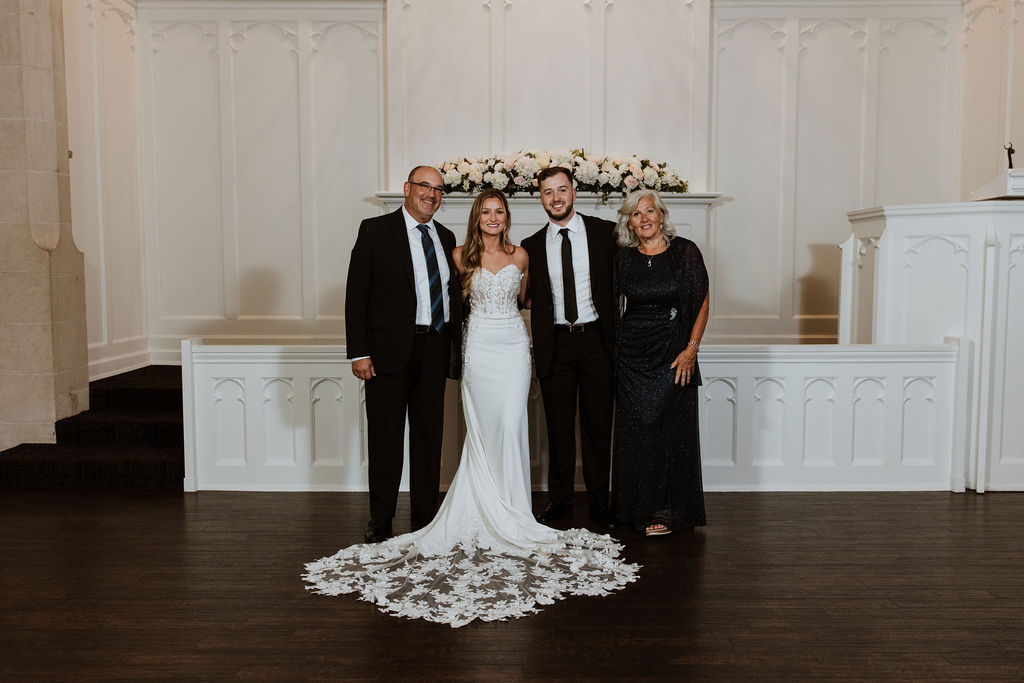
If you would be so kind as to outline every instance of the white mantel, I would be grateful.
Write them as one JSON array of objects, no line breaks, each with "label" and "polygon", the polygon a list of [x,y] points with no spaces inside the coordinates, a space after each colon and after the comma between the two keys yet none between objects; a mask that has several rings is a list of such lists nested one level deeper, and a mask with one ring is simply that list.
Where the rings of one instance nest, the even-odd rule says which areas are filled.
[{"label": "white mantel", "polygon": [[[669,211],[671,221],[676,227],[679,234],[697,243],[703,253],[709,243],[710,219],[710,210],[721,197],[721,193],[695,193],[673,194],[663,193],[662,198]],[[512,222],[511,237],[516,244],[545,225],[548,220],[537,195],[522,194],[509,198]],[[441,207],[433,217],[454,232],[458,243],[463,243],[469,214],[475,195],[458,193],[444,196]],[[590,193],[578,193],[574,206],[578,212],[615,221],[623,197],[614,195],[606,197]],[[396,210],[405,200],[402,192],[378,192],[376,195],[390,211]]]}]

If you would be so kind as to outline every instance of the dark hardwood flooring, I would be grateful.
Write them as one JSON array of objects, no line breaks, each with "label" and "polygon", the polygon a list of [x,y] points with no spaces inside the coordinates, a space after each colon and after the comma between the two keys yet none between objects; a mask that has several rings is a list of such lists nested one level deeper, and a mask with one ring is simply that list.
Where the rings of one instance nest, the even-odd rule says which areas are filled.
[{"label": "dark hardwood flooring", "polygon": [[[893,680],[1020,680],[1024,675],[1024,494],[875,493],[736,493],[707,495],[709,526],[696,532],[648,540],[632,532],[616,533],[626,544],[626,557],[644,564],[639,581],[611,597],[572,598],[547,607],[537,615],[509,622],[475,623],[459,629],[387,616],[352,596],[328,597],[309,594],[299,577],[304,563],[360,540],[366,519],[366,494],[310,493],[93,493],[7,491],[0,496],[0,676],[7,680],[456,679]],[[585,499],[578,497],[575,525],[587,523]]]}]

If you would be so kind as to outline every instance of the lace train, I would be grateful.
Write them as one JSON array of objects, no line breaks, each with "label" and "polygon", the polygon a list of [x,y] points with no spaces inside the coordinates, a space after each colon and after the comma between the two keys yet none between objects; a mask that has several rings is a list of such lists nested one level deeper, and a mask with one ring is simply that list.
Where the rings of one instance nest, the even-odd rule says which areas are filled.
[{"label": "lace train", "polygon": [[595,534],[579,528],[557,533],[561,542],[527,550],[521,555],[481,547],[477,538],[463,540],[449,552],[433,557],[421,555],[415,545],[401,536],[379,544],[362,544],[343,549],[334,555],[307,564],[304,579],[312,585],[307,587],[319,594],[334,595],[358,592],[360,599],[375,603],[383,610],[395,615],[448,624],[455,629],[477,619],[488,621],[522,617],[537,612],[539,605],[548,605],[569,595],[603,596],[637,579],[638,565],[625,563],[617,557],[622,547],[609,536]]}]

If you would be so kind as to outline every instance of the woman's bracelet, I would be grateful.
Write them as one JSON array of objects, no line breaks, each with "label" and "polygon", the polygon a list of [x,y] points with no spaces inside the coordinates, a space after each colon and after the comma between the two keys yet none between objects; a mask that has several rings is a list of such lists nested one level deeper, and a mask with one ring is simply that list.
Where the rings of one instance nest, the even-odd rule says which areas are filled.
[{"label": "woman's bracelet", "polygon": [[690,340],[688,345],[692,345],[695,349],[700,350],[700,345],[696,342],[692,340]]}]

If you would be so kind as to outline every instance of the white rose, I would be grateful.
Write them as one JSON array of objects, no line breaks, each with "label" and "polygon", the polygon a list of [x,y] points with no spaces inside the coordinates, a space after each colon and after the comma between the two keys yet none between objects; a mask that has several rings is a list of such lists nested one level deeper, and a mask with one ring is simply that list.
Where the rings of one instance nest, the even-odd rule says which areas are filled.
[{"label": "white rose", "polygon": [[537,159],[527,156],[522,156],[516,163],[515,170],[523,176],[532,177],[539,171],[541,167]]},{"label": "white rose", "polygon": [[657,171],[652,168],[647,168],[643,174],[643,180],[644,184],[650,187],[654,186],[658,180],[658,175]]},{"label": "white rose", "polygon": [[478,170],[472,170],[468,175],[468,179],[473,183],[478,183],[482,182],[483,178],[483,174]]},{"label": "white rose", "polygon": [[550,152],[550,163],[553,165],[558,165],[560,166],[572,160],[572,154],[570,150],[564,149],[558,149]]},{"label": "white rose", "polygon": [[592,184],[597,180],[599,171],[598,165],[593,161],[584,160],[579,164],[575,175],[578,181],[587,184]]}]

